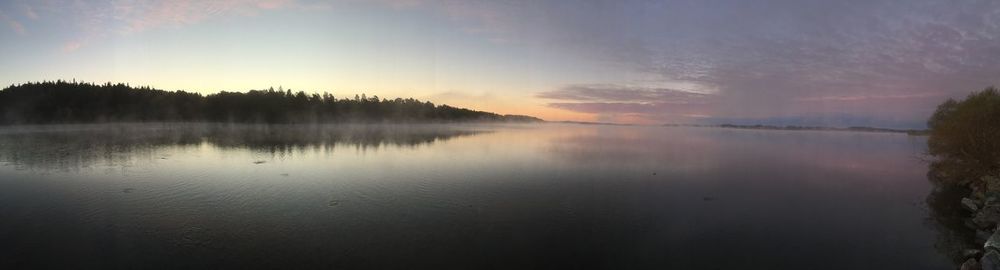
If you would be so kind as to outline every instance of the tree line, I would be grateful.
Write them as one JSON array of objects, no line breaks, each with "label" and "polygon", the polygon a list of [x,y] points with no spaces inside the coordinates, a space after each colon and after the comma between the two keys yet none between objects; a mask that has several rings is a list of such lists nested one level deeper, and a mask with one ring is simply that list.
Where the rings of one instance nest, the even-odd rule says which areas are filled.
[{"label": "tree line", "polygon": [[336,98],[328,93],[321,94],[272,88],[245,92],[222,92],[206,95],[183,91],[166,91],[145,87],[133,87],[126,84],[101,84],[70,82],[59,80],[12,85],[0,91],[0,124],[32,124],[159,121],[166,122],[224,122],[247,123],[321,123],[344,122],[410,122],[497,121],[529,122],[542,120],[534,117],[519,115],[505,115],[435,104],[410,98],[381,99],[377,96],[356,95],[352,98]]}]

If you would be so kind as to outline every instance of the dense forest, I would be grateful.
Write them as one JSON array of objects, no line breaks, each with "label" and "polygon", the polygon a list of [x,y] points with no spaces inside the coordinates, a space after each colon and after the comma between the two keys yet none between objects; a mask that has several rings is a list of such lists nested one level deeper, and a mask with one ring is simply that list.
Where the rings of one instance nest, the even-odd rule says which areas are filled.
[{"label": "dense forest", "polygon": [[356,95],[352,98],[336,98],[330,94],[310,94],[281,89],[253,90],[246,92],[222,92],[206,95],[182,91],[168,91],[153,89],[149,87],[134,87],[124,84],[97,84],[60,81],[12,85],[0,91],[0,124],[28,124],[161,121],[263,123],[320,123],[343,122],[410,122],[501,121],[531,122],[541,120],[530,116],[514,115],[504,115],[424,102],[410,98],[382,99],[376,96]]}]

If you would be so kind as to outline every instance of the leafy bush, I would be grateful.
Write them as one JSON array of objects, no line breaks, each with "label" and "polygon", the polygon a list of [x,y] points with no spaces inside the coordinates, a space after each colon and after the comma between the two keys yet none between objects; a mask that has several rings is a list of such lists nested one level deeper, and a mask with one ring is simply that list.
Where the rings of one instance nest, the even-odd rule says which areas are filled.
[{"label": "leafy bush", "polygon": [[991,184],[982,179],[994,179],[1000,170],[1000,94],[995,87],[989,87],[982,91],[970,94],[966,99],[957,101],[950,99],[939,105],[936,111],[928,121],[929,132],[928,149],[929,153],[937,158],[933,165],[935,170],[947,174],[940,178],[978,187],[986,187]]}]

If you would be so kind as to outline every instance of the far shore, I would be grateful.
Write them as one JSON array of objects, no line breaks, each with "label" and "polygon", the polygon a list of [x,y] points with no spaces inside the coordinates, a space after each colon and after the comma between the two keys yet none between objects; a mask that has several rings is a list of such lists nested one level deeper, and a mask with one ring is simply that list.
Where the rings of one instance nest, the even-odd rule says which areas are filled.
[{"label": "far shore", "polygon": [[848,127],[844,128],[840,127],[808,126],[785,126],[763,125],[735,125],[731,124],[711,125],[683,124],[666,124],[662,126],[675,127],[696,127],[717,128],[740,129],[767,130],[796,131],[828,131],[851,132],[887,133],[904,133],[913,136],[926,136],[928,131],[926,130],[904,129],[900,129],[882,128],[862,126]]}]

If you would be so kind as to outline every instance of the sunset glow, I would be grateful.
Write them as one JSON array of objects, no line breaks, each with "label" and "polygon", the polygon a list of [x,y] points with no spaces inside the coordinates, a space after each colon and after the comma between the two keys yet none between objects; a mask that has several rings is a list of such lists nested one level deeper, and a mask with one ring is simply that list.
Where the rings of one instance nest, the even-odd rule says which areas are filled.
[{"label": "sunset glow", "polygon": [[343,1],[265,0],[181,1],[14,1],[0,2],[0,82],[6,85],[43,80],[107,81],[208,93],[280,87],[311,92],[329,92],[341,97],[362,93],[384,97],[407,97],[505,114],[528,114],[545,119],[634,123],[717,123],[723,121],[753,121],[778,124],[851,125],[921,128],[937,102],[999,83],[1000,66],[1000,4],[993,2],[968,3],[855,1],[774,1],[751,3],[740,1],[679,1],[661,2],[633,1],[601,3],[568,1],[427,1],[419,0]]}]

